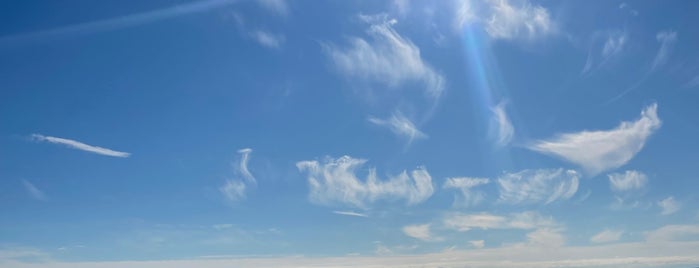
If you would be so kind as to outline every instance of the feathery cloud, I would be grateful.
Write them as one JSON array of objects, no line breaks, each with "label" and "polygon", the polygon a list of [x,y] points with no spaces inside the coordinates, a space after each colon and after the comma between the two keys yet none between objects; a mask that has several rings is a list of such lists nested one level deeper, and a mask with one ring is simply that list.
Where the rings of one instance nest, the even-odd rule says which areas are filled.
[{"label": "feathery cloud", "polygon": [[22,180],[23,185],[28,193],[36,200],[45,201],[48,199],[44,192],[39,189],[33,184],[30,182],[26,180]]},{"label": "feathery cloud", "polygon": [[257,42],[261,45],[268,48],[274,49],[278,49],[282,46],[285,41],[285,36],[280,34],[276,34],[260,30],[250,32],[250,36]]},{"label": "feathery cloud", "polygon": [[380,180],[374,168],[369,169],[366,180],[360,180],[356,174],[356,170],[365,164],[367,160],[353,158],[349,156],[344,156],[337,159],[327,157],[323,162],[313,161],[301,161],[296,164],[299,171],[307,173],[310,190],[309,198],[313,203],[325,205],[344,205],[362,208],[366,208],[369,204],[382,199],[392,200],[403,199],[409,205],[417,204],[426,201],[434,192],[431,177],[425,168],[419,167],[411,172],[404,171],[396,176],[392,176],[387,180]]},{"label": "feathery cloud", "polygon": [[368,121],[376,125],[385,127],[391,130],[395,135],[403,137],[407,139],[407,144],[409,145],[416,139],[422,139],[427,138],[427,135],[420,131],[414,124],[414,123],[404,116],[399,112],[395,112],[390,118],[386,119],[381,119],[374,117],[369,117]]},{"label": "feathery cloud", "polygon": [[673,196],[670,196],[658,202],[657,205],[662,209],[661,214],[664,215],[670,215],[676,213],[681,208],[681,204],[677,201],[675,200]]},{"label": "feathery cloud", "polygon": [[455,2],[457,3],[455,20],[458,28],[460,29],[467,25],[476,23],[482,25],[491,38],[507,40],[519,39],[531,41],[554,33],[556,28],[547,9],[541,6],[532,4],[527,0],[488,0],[484,1],[464,0]]},{"label": "feathery cloud", "polygon": [[497,129],[496,134],[497,132],[496,139],[497,145],[502,146],[508,145],[511,141],[514,135],[514,128],[506,113],[505,108],[505,102],[502,102],[497,105],[491,109],[493,113],[493,120]]},{"label": "feathery cloud", "polygon": [[582,167],[592,175],[622,166],[632,159],[644,146],[648,138],[662,125],[657,113],[657,104],[652,104],[643,110],[639,119],[633,122],[623,122],[616,128],[604,131],[586,131],[561,134],[554,138],[537,141],[529,145],[529,149],[558,157]]},{"label": "feathery cloud", "polygon": [[566,200],[574,196],[578,189],[580,175],[575,170],[553,169],[540,169],[536,170],[525,170],[515,173],[506,173],[500,176],[497,180],[500,196],[499,200],[506,203],[517,204],[538,203],[543,202],[545,205],[558,200]]},{"label": "feathery cloud", "polygon": [[250,186],[254,186],[257,184],[256,180],[248,169],[249,154],[253,151],[249,148],[245,148],[237,151],[241,156],[239,161],[235,167],[234,174],[235,172],[235,178],[227,179],[223,185],[219,189],[226,199],[232,202],[237,202],[246,198],[246,189]]},{"label": "feathery cloud", "polygon": [[117,151],[101,147],[89,145],[78,141],[68,139],[49,136],[45,136],[40,134],[32,134],[31,137],[34,141],[45,142],[64,145],[70,148],[76,149],[97,154],[108,156],[125,158],[130,156],[130,153]]},{"label": "feathery cloud", "polygon": [[590,238],[590,242],[597,243],[606,243],[619,241],[624,232],[622,231],[618,231],[606,229],[596,234]]},{"label": "feathery cloud", "polygon": [[656,38],[660,44],[660,47],[654,59],[652,66],[652,70],[656,70],[660,67],[666,63],[675,44],[677,40],[677,33],[674,31],[662,31],[657,34]]},{"label": "feathery cloud", "polygon": [[648,180],[646,175],[641,172],[633,170],[629,170],[624,173],[613,173],[608,175],[609,180],[611,189],[617,192],[621,192],[626,191],[642,189],[646,185]]},{"label": "feathery cloud", "polygon": [[422,224],[420,225],[409,225],[402,228],[402,231],[408,236],[427,242],[432,242],[441,241],[444,239],[440,237],[435,237],[430,231],[430,224]]},{"label": "feathery cloud", "polygon": [[330,44],[323,44],[324,50],[340,72],[350,78],[357,78],[367,81],[380,83],[391,88],[399,88],[410,83],[419,82],[423,84],[425,93],[432,98],[438,98],[444,89],[444,77],[424,61],[421,56],[420,49],[413,43],[396,32],[393,27],[397,20],[390,20],[384,16],[359,16],[365,21],[371,24],[367,32],[370,38],[366,39],[355,37],[350,38],[350,46],[345,48]]},{"label": "feathery cloud", "polygon": [[478,204],[480,202],[484,199],[484,192],[475,192],[470,189],[490,183],[490,180],[486,178],[478,178],[458,177],[455,178],[448,178],[443,185],[443,189],[456,189],[461,192],[456,196],[453,204],[457,207],[466,207]]}]

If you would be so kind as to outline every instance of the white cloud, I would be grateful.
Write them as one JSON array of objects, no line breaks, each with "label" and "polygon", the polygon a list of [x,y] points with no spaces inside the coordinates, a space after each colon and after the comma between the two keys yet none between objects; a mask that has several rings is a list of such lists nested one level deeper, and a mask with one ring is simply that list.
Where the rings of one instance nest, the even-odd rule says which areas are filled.
[{"label": "white cloud", "polygon": [[34,185],[30,182],[26,180],[22,180],[22,182],[24,186],[27,191],[34,199],[42,201],[46,201],[48,199],[44,192],[39,189]]},{"label": "white cloud", "polygon": [[660,44],[660,47],[654,59],[652,66],[652,70],[655,70],[660,67],[666,63],[675,44],[677,40],[677,33],[673,31],[662,31],[657,34],[656,38]]},{"label": "white cloud", "polygon": [[257,184],[256,180],[249,170],[248,167],[249,156],[252,151],[250,148],[239,149],[238,152],[241,156],[239,161],[235,167],[234,174],[235,172],[235,178],[227,179],[223,186],[219,187],[219,189],[228,200],[234,202],[240,201],[246,198],[246,189],[250,186],[254,186]]},{"label": "white cloud", "polygon": [[456,23],[460,29],[466,25],[475,23],[482,24],[489,36],[494,39],[503,39],[507,40],[516,39],[532,40],[546,36],[555,32],[555,24],[551,19],[548,10],[541,6],[532,4],[527,0],[490,0],[484,1],[462,0],[457,2],[456,13]]},{"label": "white cloud", "polygon": [[284,35],[279,34],[275,34],[260,30],[250,32],[250,36],[261,45],[273,49],[279,49],[283,44],[285,40]]},{"label": "white cloud", "polygon": [[[581,73],[584,74],[591,72],[594,67],[602,67],[608,65],[621,55],[625,49],[628,41],[628,35],[627,31],[618,30],[612,31],[600,33],[595,33],[594,37],[602,36],[606,37],[601,50],[596,49],[597,42],[593,42],[593,46],[589,50],[587,61]],[[592,40],[597,40],[596,38]]]},{"label": "white cloud", "polygon": [[409,119],[404,116],[399,112],[395,112],[390,118],[386,119],[381,119],[374,117],[369,117],[368,121],[376,125],[386,127],[398,136],[401,136],[407,139],[409,145],[416,139],[422,139],[427,138],[427,135],[420,131]]},{"label": "white cloud", "polygon": [[470,243],[469,244],[475,248],[480,249],[484,247],[485,247],[485,241],[483,240],[472,240],[468,242]]},{"label": "white cloud", "polygon": [[606,229],[596,234],[590,238],[590,242],[597,243],[606,243],[619,241],[624,232],[622,231],[618,231]]},{"label": "white cloud", "polygon": [[392,27],[397,20],[389,20],[384,16],[360,16],[365,21],[372,24],[367,32],[371,39],[365,39],[354,37],[350,39],[350,47],[342,48],[332,44],[324,44],[324,48],[330,58],[342,74],[351,78],[357,78],[367,81],[378,82],[392,88],[398,88],[405,85],[420,82],[425,85],[425,93],[434,98],[438,98],[444,89],[444,77],[424,61],[421,56],[420,50],[414,43],[398,34]]},{"label": "white cloud", "polygon": [[514,128],[506,113],[505,108],[505,102],[501,102],[496,106],[491,109],[493,113],[493,120],[497,128],[496,134],[496,141],[499,146],[504,146],[510,143],[514,135]]},{"label": "white cloud", "polygon": [[71,148],[93,153],[108,156],[125,158],[130,156],[130,153],[124,152],[116,151],[109,149],[96,146],[89,145],[78,141],[68,139],[49,136],[45,136],[40,134],[32,134],[31,138],[36,141],[53,143],[54,144],[59,144],[67,146]]},{"label": "white cloud", "polygon": [[497,180],[500,196],[499,200],[506,203],[517,204],[537,203],[542,202],[546,204],[559,200],[566,200],[574,196],[578,189],[579,183],[579,173],[573,170],[555,169],[539,169],[537,170],[525,170],[515,173],[506,173],[500,176]]},{"label": "white cloud", "polygon": [[360,213],[352,211],[333,211],[334,214],[349,216],[362,217],[368,217],[368,215],[363,213]]},{"label": "white cloud", "polygon": [[661,121],[657,115],[657,104],[653,104],[642,110],[640,119],[634,122],[623,122],[617,127],[611,130],[603,131],[585,131],[574,133],[561,134],[554,138],[547,140],[540,140],[528,146],[529,149],[558,157],[580,166],[593,175],[622,166],[632,159],[644,146],[647,140],[661,125]]},{"label": "white cloud", "polygon": [[289,8],[286,2],[286,0],[258,0],[257,2],[263,7],[269,10],[270,11],[282,16],[287,16],[290,12],[289,13]]},{"label": "white cloud", "polygon": [[624,173],[613,173],[608,175],[609,180],[611,189],[615,191],[619,192],[642,189],[646,185],[648,180],[646,175],[641,172],[633,170],[629,170]]},{"label": "white cloud", "polygon": [[462,232],[465,232],[474,229],[481,229],[485,230],[490,229],[533,229],[551,227],[555,227],[558,225],[552,218],[541,216],[538,212],[529,211],[525,212],[519,213],[514,213],[507,215],[497,215],[486,213],[469,214],[457,213],[448,214],[443,220],[444,227]]},{"label": "white cloud", "polygon": [[409,225],[402,228],[402,231],[408,236],[424,241],[429,242],[442,241],[443,239],[439,237],[435,237],[430,231],[430,224],[422,224],[420,225]]},{"label": "white cloud", "polygon": [[369,204],[382,199],[389,200],[404,199],[407,204],[411,205],[423,202],[429,198],[434,192],[431,176],[424,167],[419,167],[411,172],[404,171],[396,176],[392,176],[387,180],[380,180],[374,168],[369,169],[366,180],[362,181],[356,176],[356,170],[365,164],[366,160],[353,158],[349,156],[344,156],[337,159],[327,157],[322,163],[317,161],[301,161],[296,164],[299,170],[307,173],[310,190],[309,198],[313,203],[325,205],[347,205],[360,208],[366,208]]},{"label": "white cloud", "polygon": [[216,224],[211,227],[217,230],[221,230],[233,228],[235,226],[232,224]]},{"label": "white cloud", "polygon": [[562,247],[565,243],[565,237],[561,234],[561,230],[552,228],[541,228],[527,234],[527,242],[528,246],[539,246],[544,248],[557,247]]},{"label": "white cloud", "polygon": [[602,55],[604,59],[609,59],[609,58],[618,54],[624,49],[627,39],[628,38],[626,32],[621,31],[615,32],[609,35],[603,47],[602,51]]},{"label": "white cloud", "polygon": [[664,215],[668,215],[676,213],[681,208],[681,204],[674,199],[675,198],[671,196],[658,202],[657,205],[662,209],[661,214]]},{"label": "white cloud", "polygon": [[454,205],[458,207],[466,207],[478,204],[480,202],[484,199],[484,192],[475,192],[470,189],[476,187],[490,183],[490,180],[486,178],[478,178],[458,177],[455,178],[448,178],[443,185],[443,189],[456,189],[460,191],[460,194],[456,196],[454,201]]},{"label": "white cloud", "polygon": [[692,237],[695,240],[699,239],[699,225],[667,225],[660,228],[646,233],[646,240],[649,242],[657,242],[680,241],[684,240],[686,241],[691,240]]}]

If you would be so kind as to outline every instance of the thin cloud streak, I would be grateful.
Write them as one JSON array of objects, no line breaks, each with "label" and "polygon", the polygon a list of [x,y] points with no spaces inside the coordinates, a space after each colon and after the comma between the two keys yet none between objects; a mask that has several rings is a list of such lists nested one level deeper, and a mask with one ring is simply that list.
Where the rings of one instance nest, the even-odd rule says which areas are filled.
[{"label": "thin cloud streak", "polygon": [[64,145],[70,148],[76,149],[97,154],[108,156],[124,158],[128,157],[132,154],[125,152],[117,151],[101,147],[89,145],[81,142],[69,139],[62,138],[49,136],[45,136],[40,134],[32,134],[31,137],[34,141],[45,142]]},{"label": "thin cloud streak", "polygon": [[27,191],[33,198],[37,200],[44,201],[48,200],[48,199],[44,192],[39,189],[33,184],[30,182],[26,180],[22,180],[22,182],[24,186]]},{"label": "thin cloud streak", "polygon": [[333,211],[332,213],[340,215],[350,216],[361,217],[368,217],[368,215],[366,214],[350,211]]},{"label": "thin cloud streak", "polygon": [[226,6],[238,1],[236,0],[206,0],[182,4],[156,10],[127,15],[120,17],[89,22],[62,27],[39,31],[0,37],[0,44],[18,44],[26,42],[39,41],[49,38],[70,35],[81,35],[132,27],[186,15],[205,12]]}]

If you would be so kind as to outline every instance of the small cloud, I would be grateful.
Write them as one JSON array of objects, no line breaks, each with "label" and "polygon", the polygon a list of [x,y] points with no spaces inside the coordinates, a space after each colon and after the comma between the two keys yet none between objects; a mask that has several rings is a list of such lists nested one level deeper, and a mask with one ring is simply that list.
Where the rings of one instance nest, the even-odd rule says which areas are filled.
[{"label": "small cloud", "polygon": [[514,229],[527,230],[550,227],[555,227],[559,225],[550,217],[545,217],[534,211],[526,211],[528,212],[515,213],[504,215],[498,215],[487,213],[463,214],[465,213],[452,213],[445,216],[442,222],[446,228],[455,230],[461,232],[466,232],[475,229],[480,229],[484,230],[493,229]]},{"label": "small cloud", "polygon": [[504,146],[508,145],[511,141],[514,135],[514,128],[505,110],[505,102],[501,102],[496,106],[491,109],[493,113],[493,123],[494,121],[497,128],[496,142],[498,146]]},{"label": "small cloud", "polygon": [[592,175],[622,166],[632,159],[644,146],[648,138],[662,125],[657,113],[657,104],[652,104],[643,110],[639,119],[633,122],[623,122],[616,128],[604,131],[583,131],[575,133],[561,134],[554,138],[547,140],[540,140],[528,146],[529,149],[558,157],[575,164],[579,165]]},{"label": "small cloud", "polygon": [[261,45],[268,48],[274,49],[278,49],[282,46],[285,41],[284,35],[279,34],[275,34],[260,30],[255,31],[250,33],[250,34],[253,39]]},{"label": "small cloud", "polygon": [[454,202],[454,206],[459,207],[468,207],[480,203],[484,198],[485,194],[482,192],[475,192],[471,189],[483,185],[490,183],[490,180],[486,178],[477,178],[459,177],[454,178],[448,178],[443,185],[443,189],[456,189],[461,192],[455,198]]},{"label": "small cloud", "polygon": [[258,3],[264,8],[281,16],[285,17],[289,15],[290,11],[288,6],[286,0],[257,0]]},{"label": "small cloud", "polygon": [[47,196],[44,193],[44,192],[39,189],[33,184],[26,180],[22,180],[22,182],[26,190],[30,195],[33,198],[37,200],[44,201],[48,200]]},{"label": "small cloud", "polygon": [[253,150],[249,148],[239,149],[238,152],[241,156],[239,161],[235,167],[234,173],[236,174],[236,177],[231,179],[227,179],[223,185],[218,189],[229,201],[236,202],[240,201],[246,198],[246,189],[250,186],[254,186],[258,184],[248,168],[249,156]]},{"label": "small cloud", "polygon": [[444,239],[439,237],[435,237],[430,231],[430,224],[423,224],[421,225],[409,225],[402,228],[402,231],[408,236],[427,242],[432,242],[441,241]]},{"label": "small cloud", "polygon": [[633,170],[629,170],[624,173],[613,173],[608,175],[610,186],[613,191],[619,192],[642,189],[646,185],[648,180],[646,175],[641,172]]},{"label": "small cloud", "polygon": [[518,39],[531,41],[551,34],[555,32],[556,27],[547,9],[541,6],[532,4],[527,0],[512,1],[510,0],[488,1],[479,1],[463,0],[457,1],[456,14],[455,18],[457,26],[460,29],[467,25],[476,23],[484,26],[485,30],[491,38],[496,39],[511,40]]},{"label": "small cloud", "polygon": [[368,215],[366,214],[356,212],[352,211],[333,211],[334,214],[349,216],[362,217],[368,217]]},{"label": "small cloud", "polygon": [[652,70],[656,70],[660,67],[666,63],[675,44],[677,40],[677,33],[674,31],[662,31],[657,34],[656,38],[660,44],[660,47],[654,59],[652,66]]},{"label": "small cloud", "polygon": [[483,240],[473,240],[469,241],[469,244],[475,248],[479,248],[478,249],[484,248],[485,244],[485,241]]},{"label": "small cloud", "polygon": [[565,237],[561,233],[561,229],[545,228],[541,228],[527,234],[527,245],[546,247],[562,247],[565,243]]},{"label": "small cloud", "polygon": [[129,157],[131,153],[117,151],[101,147],[89,145],[78,141],[62,138],[49,136],[45,136],[40,134],[32,134],[31,138],[36,141],[64,145],[70,148],[76,149],[97,154],[108,156],[124,158]]},{"label": "small cloud", "polygon": [[675,200],[673,196],[671,196],[658,202],[657,205],[662,209],[661,214],[662,215],[670,215],[676,213],[681,208],[681,204]]},{"label": "small cloud", "polygon": [[381,119],[374,117],[369,117],[368,121],[378,126],[386,127],[392,131],[395,135],[403,137],[407,140],[408,145],[412,143],[415,139],[423,139],[427,138],[427,135],[420,131],[414,124],[414,123],[404,116],[399,112],[395,112],[390,118],[386,119]]},{"label": "small cloud", "polygon": [[574,196],[578,189],[579,183],[579,173],[573,170],[555,169],[540,169],[536,170],[525,170],[515,173],[505,173],[497,179],[500,196],[499,200],[506,203],[515,204],[529,204],[542,202],[548,204],[560,200],[567,200]]},{"label": "small cloud", "polygon": [[229,229],[233,227],[235,225],[231,224],[216,224],[211,227],[217,230],[220,230]]},{"label": "small cloud", "polygon": [[590,238],[590,242],[597,243],[606,243],[619,241],[624,232],[622,231],[617,231],[606,229],[596,234]]}]

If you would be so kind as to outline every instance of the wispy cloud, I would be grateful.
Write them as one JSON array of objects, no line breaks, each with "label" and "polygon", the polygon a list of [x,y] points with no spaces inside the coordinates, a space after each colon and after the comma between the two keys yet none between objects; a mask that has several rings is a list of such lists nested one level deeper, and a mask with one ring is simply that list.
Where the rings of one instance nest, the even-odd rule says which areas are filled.
[{"label": "wispy cloud", "polygon": [[403,233],[413,238],[421,240],[427,242],[433,242],[442,241],[444,238],[434,236],[430,230],[430,224],[422,224],[420,225],[409,225],[402,228]]},{"label": "wispy cloud", "polygon": [[108,156],[125,158],[130,156],[130,153],[117,151],[101,147],[89,145],[81,142],[69,139],[62,138],[49,136],[45,136],[40,134],[32,134],[31,137],[33,140],[41,142],[47,142],[55,144],[59,144],[67,146],[71,148],[93,153]]},{"label": "wispy cloud", "polygon": [[520,229],[527,230],[543,228],[549,228],[560,227],[551,217],[545,217],[534,211],[526,211],[528,212],[515,213],[504,215],[498,215],[487,213],[466,214],[462,213],[452,213],[445,216],[443,223],[446,228],[452,229],[461,232],[466,232],[475,229]]},{"label": "wispy cloud", "polygon": [[613,173],[608,175],[610,186],[613,191],[620,192],[634,190],[642,189],[646,185],[648,180],[646,175],[641,172],[633,170],[629,170],[624,173]]},{"label": "wispy cloud", "polygon": [[527,234],[527,241],[526,246],[538,246],[543,248],[562,247],[565,243],[566,240],[560,228],[541,228],[533,231]]},{"label": "wispy cloud", "polygon": [[590,242],[595,243],[606,243],[619,241],[624,232],[622,231],[618,231],[606,229],[596,234],[590,238]]},{"label": "wispy cloud", "polygon": [[338,70],[344,75],[350,78],[356,78],[370,82],[377,82],[391,88],[398,88],[409,83],[419,82],[423,84],[425,93],[429,96],[436,98],[440,96],[444,89],[444,77],[424,61],[421,55],[420,50],[414,43],[400,35],[392,27],[398,21],[389,19],[384,16],[359,16],[365,21],[371,24],[367,32],[369,39],[354,37],[350,38],[350,46],[342,47],[332,44],[324,44],[323,48]]},{"label": "wispy cloud", "polygon": [[248,167],[248,163],[251,152],[252,154],[252,149],[248,148],[238,150],[238,153],[241,155],[238,163],[236,164],[234,169],[235,177],[227,180],[225,182],[219,189],[226,199],[233,202],[237,202],[246,198],[246,189],[250,186],[254,186],[257,184],[256,180],[249,170]]},{"label": "wispy cloud", "polygon": [[369,117],[368,121],[376,125],[385,127],[392,131],[395,135],[403,137],[408,140],[407,141],[408,146],[416,139],[424,139],[428,136],[422,132],[416,127],[414,123],[404,116],[399,112],[395,112],[391,117],[386,119],[382,119],[374,117]]},{"label": "wispy cloud", "polygon": [[657,104],[652,104],[644,109],[641,113],[641,117],[636,122],[623,122],[617,127],[611,130],[603,131],[585,131],[574,133],[561,134],[554,138],[547,140],[540,140],[529,145],[528,149],[559,157],[572,163],[579,165],[592,175],[622,166],[632,159],[644,146],[648,138],[662,125],[657,113]]},{"label": "wispy cloud", "polygon": [[664,215],[670,215],[676,213],[681,208],[681,204],[677,201],[675,200],[673,196],[670,196],[658,202],[657,204],[661,209],[661,214]]},{"label": "wispy cloud", "polygon": [[363,213],[360,213],[352,211],[333,211],[334,214],[349,216],[362,217],[368,217],[368,215]]},{"label": "wispy cloud", "polygon": [[470,245],[474,247],[475,248],[479,249],[485,247],[485,241],[483,240],[470,240],[472,241],[468,241]]},{"label": "wispy cloud", "polygon": [[33,184],[30,182],[26,180],[22,180],[23,185],[31,197],[37,200],[44,201],[48,199],[44,192],[39,189]]},{"label": "wispy cloud", "polygon": [[472,188],[484,185],[490,183],[490,180],[487,178],[480,178],[458,177],[453,178],[448,178],[443,185],[443,189],[455,189],[461,192],[455,197],[454,203],[453,203],[455,207],[468,207],[477,204],[483,200],[485,195],[483,192],[473,191]]},{"label": "wispy cloud", "polygon": [[693,236],[695,239],[699,239],[699,225],[667,225],[660,228],[646,233],[646,240],[650,242],[663,242],[685,240]]},{"label": "wispy cloud", "polygon": [[666,63],[675,44],[677,40],[677,33],[674,31],[664,31],[657,33],[656,38],[659,43],[660,43],[660,47],[654,59],[652,66],[652,70],[656,70],[660,67]]},{"label": "wispy cloud", "polygon": [[502,102],[492,108],[493,116],[493,120],[495,124],[497,130],[496,140],[497,145],[502,146],[508,145],[511,141],[514,135],[515,130],[506,112],[505,108],[506,102]]},{"label": "wispy cloud", "polygon": [[290,12],[288,5],[286,0],[257,0],[257,1],[261,6],[270,11],[282,16],[288,16]]},{"label": "wispy cloud", "polygon": [[[596,32],[593,36],[592,42],[590,46],[586,63],[580,74],[590,74],[593,70],[604,67],[612,63],[616,59],[620,57],[626,49],[629,37],[628,32],[624,30],[616,30],[612,31]],[[601,46],[601,50],[599,47],[599,40],[603,38],[604,42]]]},{"label": "wispy cloud", "polygon": [[532,4],[527,0],[490,0],[484,1],[462,0],[457,2],[455,20],[459,29],[470,24],[479,24],[483,26],[490,37],[494,39],[501,39],[508,40],[519,39],[531,41],[551,34],[555,32],[556,27],[547,9],[541,6]]},{"label": "wispy cloud", "polygon": [[268,48],[274,49],[278,49],[284,44],[285,39],[284,35],[279,34],[275,34],[261,30],[257,30],[250,33],[251,37],[261,45]]},{"label": "wispy cloud", "polygon": [[337,159],[327,157],[323,162],[313,161],[302,161],[295,164],[299,170],[307,173],[310,190],[309,198],[313,203],[325,205],[347,205],[360,208],[366,208],[370,203],[382,199],[394,200],[399,199],[404,199],[408,205],[420,203],[428,199],[434,192],[431,177],[425,168],[420,167],[409,173],[405,171],[398,175],[393,176],[386,180],[379,179],[374,168],[369,169],[366,180],[361,180],[356,176],[357,169],[364,165],[367,160],[353,158],[349,156],[344,156]]},{"label": "wispy cloud", "polygon": [[525,170],[515,173],[505,173],[497,179],[500,197],[499,200],[506,203],[515,204],[524,204],[541,203],[548,204],[558,200],[567,200],[574,196],[578,189],[579,183],[579,173],[573,170],[555,169],[539,169],[535,170]]},{"label": "wispy cloud", "polygon": [[16,44],[26,42],[31,42],[70,35],[80,35],[132,27],[186,15],[205,12],[227,6],[238,1],[235,0],[205,0],[203,1],[196,1],[184,4],[176,5],[165,8],[139,13],[131,14],[119,17],[83,23],[40,31],[0,37],[0,44]]}]

